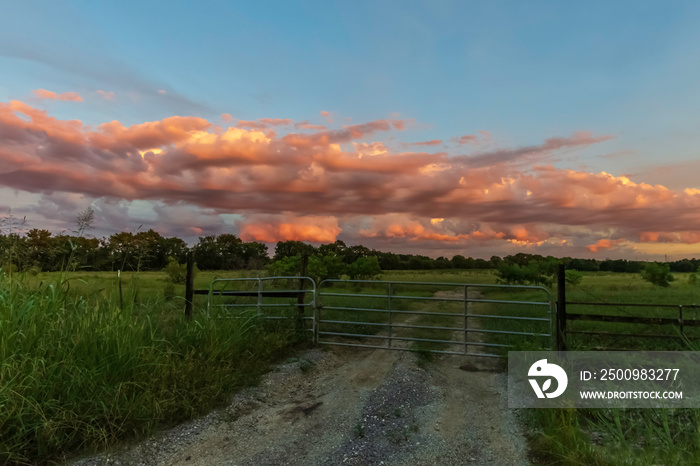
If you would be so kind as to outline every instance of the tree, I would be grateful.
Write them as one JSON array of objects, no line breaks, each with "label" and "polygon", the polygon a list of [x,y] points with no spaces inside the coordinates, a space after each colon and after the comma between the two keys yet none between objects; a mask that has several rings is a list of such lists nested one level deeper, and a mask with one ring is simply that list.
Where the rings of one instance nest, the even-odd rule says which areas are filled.
[{"label": "tree", "polygon": [[[269,265],[269,271],[271,276],[301,276],[302,254],[293,256],[288,256],[274,262]],[[317,255],[308,256],[306,276],[310,277],[317,283],[329,277],[328,264],[324,257]]]},{"label": "tree", "polygon": [[523,285],[525,284],[550,286],[554,278],[546,272],[550,265],[532,260],[525,266],[521,266],[516,263],[504,261],[499,266],[497,272],[498,282],[511,285]]},{"label": "tree", "polygon": [[248,242],[242,244],[243,250],[243,256],[246,268],[252,270],[257,270],[261,269],[270,262],[268,255],[268,248],[266,244],[258,242]]},{"label": "tree", "polygon": [[462,269],[466,269],[473,268],[473,259],[469,258],[469,260],[462,255],[454,255],[451,261],[454,268]]},{"label": "tree", "polygon": [[316,248],[309,244],[298,241],[281,241],[276,244],[273,260],[276,261],[280,260],[286,257],[291,257],[304,254],[310,256],[316,253]]},{"label": "tree", "polygon": [[347,273],[350,279],[365,280],[373,279],[381,273],[381,269],[377,257],[361,257],[347,267]]},{"label": "tree", "polygon": [[673,276],[670,272],[670,266],[667,264],[662,264],[657,262],[647,263],[641,273],[643,279],[657,286],[666,287],[670,287],[670,282],[674,280]]}]

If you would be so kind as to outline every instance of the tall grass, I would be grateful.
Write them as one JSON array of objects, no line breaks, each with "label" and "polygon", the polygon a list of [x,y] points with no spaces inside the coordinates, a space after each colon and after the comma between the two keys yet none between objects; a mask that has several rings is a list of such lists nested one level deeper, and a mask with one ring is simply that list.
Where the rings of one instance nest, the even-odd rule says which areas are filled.
[{"label": "tall grass", "polygon": [[270,361],[279,356],[295,338],[293,332],[285,328],[275,327],[252,314],[236,319],[219,319],[199,312],[193,321],[184,321],[180,307],[176,310],[161,301],[126,300],[128,304],[121,310],[109,293],[72,293],[64,276],[50,284],[34,285],[0,276],[0,464],[26,464],[63,459],[69,452],[105,447],[123,439],[151,432],[156,426],[178,422],[210,409],[237,388],[255,381]]}]

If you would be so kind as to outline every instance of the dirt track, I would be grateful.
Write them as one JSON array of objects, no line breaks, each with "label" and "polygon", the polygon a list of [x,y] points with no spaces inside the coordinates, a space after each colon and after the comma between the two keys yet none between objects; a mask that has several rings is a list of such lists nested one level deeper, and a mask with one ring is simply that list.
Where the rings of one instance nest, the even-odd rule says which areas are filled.
[{"label": "dirt track", "polygon": [[[505,374],[494,371],[490,360],[449,356],[422,365],[414,354],[399,351],[346,349],[327,351],[313,349],[279,366],[265,377],[260,385],[237,394],[229,406],[206,417],[183,425],[121,451],[84,459],[74,464],[87,465],[101,464],[184,465],[373,465],[377,464],[454,465],[460,464],[507,465],[528,464],[526,444],[512,411],[507,409],[505,394]],[[488,370],[466,371],[458,368],[466,362]]]}]

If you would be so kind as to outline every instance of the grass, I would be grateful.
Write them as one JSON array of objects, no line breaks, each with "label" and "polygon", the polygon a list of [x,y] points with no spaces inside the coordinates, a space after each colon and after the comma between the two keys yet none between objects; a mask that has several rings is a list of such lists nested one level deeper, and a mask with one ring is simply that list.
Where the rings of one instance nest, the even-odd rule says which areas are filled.
[{"label": "grass", "polygon": [[[647,409],[541,409],[523,411],[523,417],[529,428],[532,455],[542,464],[594,465],[609,465],[700,464],[700,410],[690,409],[669,410]],[[568,301],[693,304],[700,302],[700,287],[691,283],[685,274],[676,274],[676,281],[667,289],[656,287],[644,281],[636,274],[588,273],[579,287],[567,286]],[[677,339],[627,338],[585,335],[570,335],[569,342],[570,350],[593,350],[603,347],[614,347],[650,350],[698,350],[700,346]],[[450,271],[408,272],[400,271],[383,274],[382,280],[495,284],[495,276],[488,271]],[[455,317],[428,315],[416,317],[411,323],[415,325],[461,327],[462,303],[406,301],[401,305],[408,310],[434,310],[443,313],[454,313]],[[571,321],[568,326],[570,330],[601,331],[625,333],[664,333],[677,336],[677,327]],[[469,319],[469,323],[488,330],[505,330],[536,333],[551,333],[549,322],[492,319],[484,317]],[[547,317],[547,308],[542,306],[470,303],[470,313],[486,315],[503,315],[533,317]],[[568,306],[570,312],[666,317],[676,317],[678,313],[658,308]],[[513,345],[513,350],[536,350],[549,349],[552,341],[550,337],[528,337],[487,333],[482,335],[486,342]],[[548,301],[546,293],[533,291],[481,288],[482,298],[491,300]],[[453,331],[410,329],[406,334],[413,337],[450,340],[455,338]],[[429,296],[449,288],[435,285],[401,290],[402,295]],[[447,344],[421,342],[414,345],[418,355],[434,355],[429,350],[451,349]],[[684,315],[685,319],[698,318],[686,308]],[[687,327],[686,335],[692,338],[696,329]],[[395,299],[392,304],[396,306],[401,300]]]},{"label": "grass", "polygon": [[[103,448],[200,414],[226,399],[235,389],[255,382],[271,362],[288,355],[288,349],[300,339],[287,320],[268,321],[258,317],[256,297],[236,299],[243,307],[222,309],[214,306],[210,315],[203,311],[207,296],[195,297],[195,320],[188,322],[183,319],[184,285],[170,285],[162,272],[122,274],[123,299],[120,305],[116,272],[76,272],[69,274],[40,274],[12,280],[0,279],[0,463],[29,464],[59,460],[72,452]],[[560,410],[542,409],[523,412],[531,432],[531,450],[544,464],[694,464],[700,462],[700,410]],[[700,288],[681,273],[667,290],[645,283],[638,275],[588,273],[579,287],[567,287],[568,301],[653,302],[693,304],[700,302]],[[388,312],[333,310],[326,307],[350,307],[382,310],[388,307],[388,298],[323,296],[322,319],[353,321],[357,324],[325,324],[328,331],[375,335],[386,330]],[[463,303],[392,299],[392,310],[417,310],[455,314],[451,316],[425,315],[408,317],[395,313],[393,323],[460,328],[463,324]],[[587,350],[614,345],[642,349],[700,349],[700,338],[694,339],[696,329],[687,328],[689,343],[676,339],[632,339],[570,335],[570,349]],[[384,273],[382,280],[454,283],[493,284],[497,280],[492,271],[446,271],[395,271]],[[467,323],[482,329],[548,333],[548,323],[473,317]],[[547,312],[538,306],[469,303],[470,314],[542,317]],[[519,350],[549,348],[548,338],[470,332],[486,342],[512,345]],[[674,333],[674,328],[576,321],[568,323],[571,330]],[[595,308],[569,306],[569,312],[673,317],[673,311],[619,307]],[[530,291],[481,288],[484,299],[542,301]],[[455,331],[395,328],[396,336],[446,340],[457,339]],[[386,294],[386,284],[366,285],[338,284],[323,290],[328,293]],[[439,291],[462,288],[436,285],[410,287],[398,285],[393,294],[429,298]],[[208,289],[213,279],[255,276],[256,272],[199,272],[194,288]],[[413,346],[424,365],[434,356],[429,350],[455,350],[455,345],[421,342]],[[298,309],[262,306],[265,315],[294,318]],[[255,282],[232,282],[229,289],[255,290]],[[267,301],[295,305],[294,297]],[[225,309],[238,318],[219,319]],[[300,360],[300,370],[310,370],[314,367]],[[232,303],[231,298],[217,298],[216,304]],[[265,283],[266,289],[275,289],[275,284]],[[696,318],[690,310],[683,317]],[[277,288],[296,285],[279,283]],[[377,338],[369,344],[383,344]]]},{"label": "grass", "polygon": [[269,363],[282,356],[295,340],[294,332],[259,318],[253,313],[244,313],[241,319],[220,319],[198,311],[193,321],[184,321],[181,303],[167,303],[158,297],[159,279],[151,274],[124,279],[126,303],[121,310],[112,277],[101,274],[77,274],[69,276],[41,276],[10,282],[0,275],[0,453],[0,464],[30,464],[62,459],[72,451],[89,451],[152,432],[156,427],[175,423],[207,411],[224,400],[236,389],[255,382]]},{"label": "grass", "polygon": [[[692,409],[664,410],[660,409],[534,409],[525,411],[523,415],[530,428],[531,451],[542,463],[574,465],[653,465],[657,464],[678,465],[700,463],[700,410]],[[591,302],[694,304],[699,302],[700,287],[690,283],[685,274],[676,274],[676,281],[668,288],[660,288],[643,281],[638,274],[586,273],[581,286],[567,286],[567,301]],[[684,341],[679,338],[646,338],[571,334],[568,338],[569,349],[582,351],[609,348],[641,350],[699,350],[700,344],[694,338],[700,336],[696,329],[686,327],[686,335],[691,341]],[[567,328],[571,331],[601,331],[619,333],[665,334],[674,337],[679,336],[677,326],[651,326],[635,324],[568,321]],[[677,311],[657,308],[575,306],[568,305],[569,312],[650,317],[678,317]],[[687,310],[683,313],[686,319],[700,317]]]}]

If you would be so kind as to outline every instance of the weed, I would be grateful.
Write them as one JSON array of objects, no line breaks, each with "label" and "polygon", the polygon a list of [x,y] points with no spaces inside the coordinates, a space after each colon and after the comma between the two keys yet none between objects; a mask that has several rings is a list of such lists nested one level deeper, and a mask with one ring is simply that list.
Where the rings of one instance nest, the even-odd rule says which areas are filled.
[{"label": "weed", "polygon": [[316,363],[305,358],[301,358],[300,360],[299,358],[299,368],[302,373],[307,373],[311,371],[316,365]]},{"label": "weed", "polygon": [[271,361],[279,357],[292,340],[293,331],[281,329],[266,329],[263,321],[254,314],[244,314],[237,319],[222,319],[199,312],[191,322],[186,321],[180,310],[153,298],[154,294],[138,288],[140,299],[126,299],[123,311],[119,308],[116,288],[67,278],[36,284],[41,275],[11,281],[0,276],[0,405],[0,464],[48,463],[76,449],[104,448],[121,440],[147,434],[159,425],[175,423],[205,412],[228,397],[233,390],[255,382]]},{"label": "weed", "polygon": [[163,296],[165,301],[171,301],[175,296],[175,287],[173,283],[169,282],[164,285],[163,290]]}]

